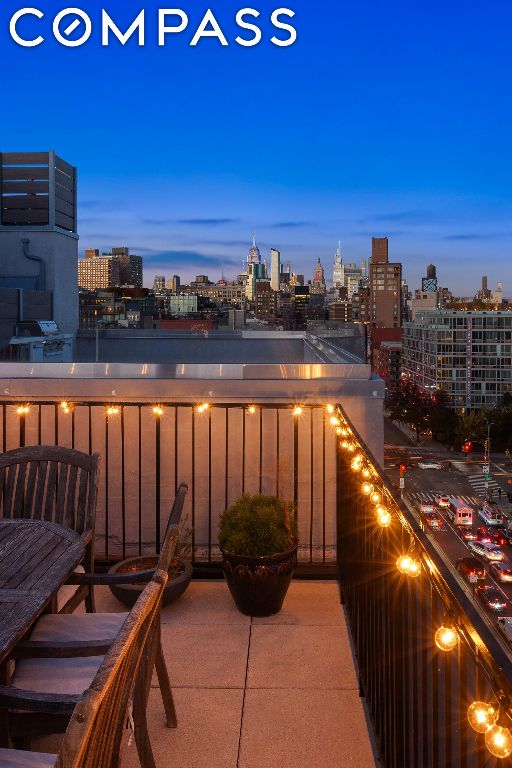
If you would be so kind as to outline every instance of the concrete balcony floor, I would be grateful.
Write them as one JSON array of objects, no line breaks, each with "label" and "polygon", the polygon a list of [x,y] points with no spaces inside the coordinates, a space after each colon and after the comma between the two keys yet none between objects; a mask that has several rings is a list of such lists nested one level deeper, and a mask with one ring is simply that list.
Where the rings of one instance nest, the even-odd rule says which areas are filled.
[{"label": "concrete balcony floor", "polygon": [[[160,695],[157,685],[151,691],[148,717],[157,768],[175,765],[184,768],[257,768],[274,765],[284,768],[308,768],[312,766],[370,768],[375,764],[343,614],[336,582],[293,581],[281,614],[265,619],[251,619],[240,614],[234,605],[225,584],[221,582],[193,582],[179,601],[162,612],[162,636],[178,713],[178,729],[169,730],[165,726]],[[134,744],[124,750],[122,768],[139,768],[137,753]],[[99,595],[98,610],[120,610],[121,606],[109,593]]]},{"label": "concrete balcony floor", "polygon": [[[219,581],[195,581],[177,603],[162,610],[162,639],[178,713],[178,728],[167,729],[156,676],[150,694],[148,720],[157,768],[259,768],[276,765],[280,768],[373,768],[375,761],[364,710],[359,695],[354,663],[336,582],[328,581],[293,581],[282,610],[277,616],[261,619],[245,617],[238,612],[224,583]],[[97,610],[110,612],[126,610],[104,587],[96,589]],[[126,740],[120,768],[140,768],[135,743]],[[59,745],[54,737],[32,747],[43,751],[55,752]]]}]

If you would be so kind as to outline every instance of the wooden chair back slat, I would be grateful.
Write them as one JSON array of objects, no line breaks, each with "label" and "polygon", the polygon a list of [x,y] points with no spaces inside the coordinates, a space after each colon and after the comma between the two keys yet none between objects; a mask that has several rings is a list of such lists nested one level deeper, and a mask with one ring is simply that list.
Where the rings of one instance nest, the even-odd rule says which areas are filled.
[{"label": "wooden chair back slat", "polygon": [[35,519],[41,519],[43,515],[43,503],[45,490],[46,486],[48,463],[47,461],[40,461],[38,464],[38,471],[36,492],[33,503],[32,516]]},{"label": "wooden chair back slat", "polygon": [[69,467],[69,474],[67,492],[64,514],[64,526],[70,528],[75,528],[76,519],[76,505],[77,501],[76,497],[77,479],[78,468],[75,464]]},{"label": "wooden chair back slat", "polygon": [[55,522],[61,525],[64,523],[66,494],[67,488],[69,465],[61,462],[58,466],[56,492],[55,509],[54,516]]},{"label": "wooden chair back slat", "polygon": [[58,469],[58,463],[54,461],[50,461],[48,468],[48,471],[44,504],[43,518],[48,521],[55,521],[55,512]]},{"label": "wooden chair back slat", "polygon": [[35,498],[35,490],[39,467],[39,463],[36,461],[31,461],[29,464],[29,470],[26,488],[25,503],[25,517],[32,519],[33,515],[34,502]]},{"label": "wooden chair back slat", "polygon": [[7,476],[5,485],[4,504],[8,512],[8,517],[13,517],[12,511],[14,495],[15,491],[15,481],[17,473],[18,466],[14,465],[9,467],[7,471]]},{"label": "wooden chair back slat", "polygon": [[13,513],[12,517],[20,518],[24,517],[24,505],[26,488],[25,485],[27,466],[26,462],[19,465],[18,470],[14,495]]},{"label": "wooden chair back slat", "polygon": [[89,483],[87,475],[82,469],[81,471],[79,482],[78,504],[76,514],[76,525],[78,530],[84,530],[88,528],[86,524],[87,513],[88,507]]}]

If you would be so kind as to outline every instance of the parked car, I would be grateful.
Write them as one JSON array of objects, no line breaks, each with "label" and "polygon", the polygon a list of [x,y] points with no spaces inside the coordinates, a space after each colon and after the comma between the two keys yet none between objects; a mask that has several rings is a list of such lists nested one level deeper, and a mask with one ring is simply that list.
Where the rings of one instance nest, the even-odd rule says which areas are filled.
[{"label": "parked car", "polygon": [[447,495],[443,495],[438,497],[438,501],[437,502],[439,507],[444,508],[446,508],[450,506],[450,499]]},{"label": "parked car", "polygon": [[442,468],[442,464],[438,462],[430,460],[425,460],[418,462],[418,467],[422,469],[426,469],[441,470]]},{"label": "parked car", "polygon": [[502,583],[507,583],[512,582],[512,567],[511,563],[507,562],[492,562],[490,565],[490,573]]},{"label": "parked car", "polygon": [[509,605],[509,604],[503,593],[494,587],[487,585],[481,585],[476,588],[476,596],[484,605],[488,609],[496,612],[500,612],[506,609]]},{"label": "parked car", "polygon": [[423,525],[424,528],[428,528],[439,531],[445,529],[445,523],[441,516],[435,511],[428,512],[424,512],[420,513],[420,521]]},{"label": "parked car", "polygon": [[467,556],[458,559],[456,563],[456,567],[460,574],[468,581],[470,581],[472,577],[476,577],[478,581],[485,581],[486,577],[486,570],[484,565],[477,557]]},{"label": "parked car", "polygon": [[508,539],[504,536],[502,532],[497,530],[491,530],[485,527],[479,527],[477,530],[477,538],[480,542],[484,543],[484,542],[493,544],[498,547],[501,547],[508,543]]},{"label": "parked car", "polygon": [[505,538],[506,542],[508,545],[512,545],[512,530],[505,526],[496,526],[495,529],[496,533],[498,533]]},{"label": "parked car", "polygon": [[476,531],[472,528],[466,526],[458,525],[456,527],[457,532],[461,538],[465,541],[472,541],[479,540]]},{"label": "parked car", "polygon": [[496,504],[486,502],[478,510],[478,514],[485,524],[494,526],[503,525],[506,520]]},{"label": "parked car", "polygon": [[502,561],[504,557],[503,551],[494,545],[494,544],[477,541],[468,541],[467,545],[470,550],[490,561]]}]

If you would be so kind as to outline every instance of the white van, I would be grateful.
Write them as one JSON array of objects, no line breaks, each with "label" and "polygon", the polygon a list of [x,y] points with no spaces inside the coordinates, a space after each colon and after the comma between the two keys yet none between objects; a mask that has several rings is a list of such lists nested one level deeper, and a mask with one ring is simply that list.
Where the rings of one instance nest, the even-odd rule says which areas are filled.
[{"label": "white van", "polygon": [[419,504],[419,510],[420,514],[426,514],[435,512],[435,506],[431,503],[427,502],[423,502]]},{"label": "white van", "polygon": [[497,506],[490,504],[486,502],[483,507],[478,509],[478,514],[485,523],[490,526],[499,526],[504,525],[506,521],[505,518],[500,511]]},{"label": "white van", "polygon": [[473,509],[460,499],[454,498],[450,498],[450,503],[446,510],[447,514],[455,525],[469,526],[473,526]]}]

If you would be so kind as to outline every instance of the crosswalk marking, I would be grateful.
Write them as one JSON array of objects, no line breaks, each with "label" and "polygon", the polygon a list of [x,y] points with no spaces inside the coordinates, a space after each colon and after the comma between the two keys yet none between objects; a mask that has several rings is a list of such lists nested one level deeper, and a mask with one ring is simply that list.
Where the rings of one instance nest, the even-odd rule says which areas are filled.
[{"label": "crosswalk marking", "polygon": [[[467,475],[467,480],[480,497],[486,497],[488,491],[494,492],[494,495],[499,495],[498,491],[500,488],[499,484],[494,480],[490,478],[487,482],[481,473],[477,474]],[[488,484],[486,488],[486,483]]]},{"label": "crosswalk marking", "polygon": [[[436,503],[439,498],[441,494],[429,492],[416,492],[407,495],[414,501],[422,502],[426,501],[427,502]],[[472,505],[479,504],[481,500],[476,497],[466,495],[454,494],[452,498],[457,498],[462,500],[466,503]]]}]

